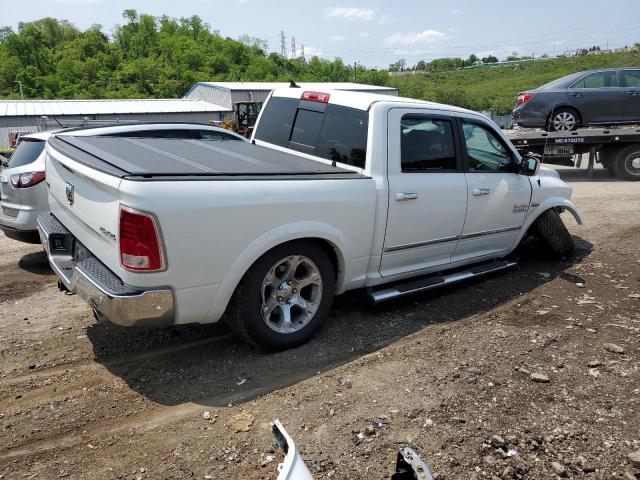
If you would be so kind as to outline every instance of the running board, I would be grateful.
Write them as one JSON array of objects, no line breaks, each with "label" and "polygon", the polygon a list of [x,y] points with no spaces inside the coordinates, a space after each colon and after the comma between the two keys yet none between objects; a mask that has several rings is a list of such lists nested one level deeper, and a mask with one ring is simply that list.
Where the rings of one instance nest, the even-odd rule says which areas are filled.
[{"label": "running board", "polygon": [[473,266],[467,269],[448,274],[431,276],[418,280],[410,280],[404,283],[397,284],[392,287],[379,290],[368,290],[368,296],[374,305],[386,301],[412,294],[425,291],[460,282],[461,281],[504,270],[516,266],[518,262],[502,260],[504,261],[494,261],[487,263]]}]

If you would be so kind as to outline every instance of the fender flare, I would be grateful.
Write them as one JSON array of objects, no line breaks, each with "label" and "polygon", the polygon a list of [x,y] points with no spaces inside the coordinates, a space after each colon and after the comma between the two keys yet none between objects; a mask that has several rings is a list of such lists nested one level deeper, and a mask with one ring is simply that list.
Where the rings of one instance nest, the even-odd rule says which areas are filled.
[{"label": "fender flare", "polygon": [[535,210],[528,215],[521,229],[520,235],[518,237],[511,250],[515,249],[519,244],[526,234],[531,226],[542,213],[551,208],[560,208],[565,209],[571,213],[578,225],[583,225],[584,221],[577,207],[568,199],[560,197],[550,197],[541,202],[539,206],[535,208]]},{"label": "fender flare", "polygon": [[204,323],[214,322],[220,319],[226,309],[229,302],[238,285],[247,271],[260,257],[270,250],[286,242],[297,240],[312,239],[325,241],[334,249],[338,263],[338,267],[336,283],[336,291],[340,291],[345,278],[349,278],[347,270],[349,266],[347,260],[348,243],[345,236],[336,228],[328,224],[308,221],[284,225],[278,227],[265,233],[250,243],[234,262],[224,276],[222,281],[216,291],[212,305]]}]

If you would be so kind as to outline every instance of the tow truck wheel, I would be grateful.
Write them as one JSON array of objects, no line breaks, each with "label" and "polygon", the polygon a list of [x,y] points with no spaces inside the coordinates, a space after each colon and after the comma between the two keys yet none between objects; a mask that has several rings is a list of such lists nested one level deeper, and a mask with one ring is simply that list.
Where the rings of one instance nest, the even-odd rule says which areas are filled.
[{"label": "tow truck wheel", "polygon": [[565,255],[574,250],[575,244],[571,236],[558,213],[555,209],[549,209],[542,213],[534,222],[532,226],[532,233],[546,244],[553,255],[560,256]]},{"label": "tow truck wheel", "polygon": [[632,145],[620,151],[617,156],[613,165],[616,175],[621,178],[627,180],[640,180],[640,145]]},{"label": "tow truck wheel", "polygon": [[567,132],[575,130],[579,126],[580,118],[577,112],[570,108],[560,108],[553,111],[549,118],[548,125],[548,131],[552,131]]},{"label": "tow truck wheel", "polygon": [[237,288],[228,309],[227,322],[236,333],[246,341],[265,351],[275,351],[288,349],[302,344],[311,339],[327,318],[333,301],[335,288],[335,270],[330,257],[321,246],[313,242],[295,241],[278,246],[265,254],[250,268]]}]

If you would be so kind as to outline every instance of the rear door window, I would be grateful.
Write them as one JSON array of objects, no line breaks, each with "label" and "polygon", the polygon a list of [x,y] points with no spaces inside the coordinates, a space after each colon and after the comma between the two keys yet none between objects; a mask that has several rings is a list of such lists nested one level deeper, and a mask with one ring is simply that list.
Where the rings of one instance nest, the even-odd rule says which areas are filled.
[{"label": "rear door window", "polygon": [[598,72],[588,75],[577,82],[570,88],[581,88],[585,89],[602,88],[613,88],[618,87],[618,79],[616,71],[609,71],[605,72]]},{"label": "rear door window", "polygon": [[368,112],[338,105],[328,104],[318,104],[312,105],[308,102],[293,98],[272,97],[265,106],[255,135],[256,139],[333,161],[364,168],[365,164],[368,127]]},{"label": "rear door window", "polygon": [[403,172],[420,172],[457,171],[457,161],[452,124],[451,120],[431,118],[419,116],[403,116],[401,123],[401,168]]},{"label": "rear door window", "polygon": [[20,167],[31,163],[38,159],[38,158],[45,148],[45,141],[41,140],[27,138],[22,140],[21,140],[17,148],[10,158],[8,168]]}]

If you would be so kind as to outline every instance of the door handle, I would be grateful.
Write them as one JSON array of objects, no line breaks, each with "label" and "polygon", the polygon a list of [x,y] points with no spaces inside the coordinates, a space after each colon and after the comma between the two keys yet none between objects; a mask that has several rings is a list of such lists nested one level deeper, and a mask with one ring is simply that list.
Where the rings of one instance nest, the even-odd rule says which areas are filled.
[{"label": "door handle", "polygon": [[577,97],[577,98],[581,97],[581,93],[577,92],[575,92],[571,94],[573,97]]},{"label": "door handle", "polygon": [[490,189],[486,188],[474,188],[472,192],[474,196],[479,196],[486,195],[490,194]]},{"label": "door handle", "polygon": [[638,96],[638,92],[636,91],[627,91],[626,93],[629,95],[634,96]]},{"label": "door handle", "polygon": [[395,194],[395,197],[396,201],[399,201],[414,200],[418,198],[418,194],[414,192],[399,192]]}]

